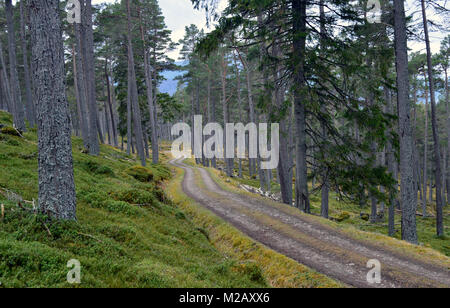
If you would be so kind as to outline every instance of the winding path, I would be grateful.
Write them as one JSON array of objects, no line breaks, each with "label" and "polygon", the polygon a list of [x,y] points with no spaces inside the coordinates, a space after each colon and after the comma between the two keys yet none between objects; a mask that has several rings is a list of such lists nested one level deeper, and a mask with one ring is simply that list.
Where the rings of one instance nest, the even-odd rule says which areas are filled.
[{"label": "winding path", "polygon": [[[450,287],[450,269],[417,260],[349,237],[341,232],[311,219],[306,214],[292,215],[281,206],[275,206],[269,201],[223,190],[211,177],[207,170],[186,165],[180,160],[172,160],[170,164],[185,170],[182,187],[185,194],[250,237],[272,249],[297,261],[317,271],[353,287]],[[381,264],[381,284],[369,284],[366,279],[369,270],[366,266],[368,261],[374,259],[379,260]]]}]

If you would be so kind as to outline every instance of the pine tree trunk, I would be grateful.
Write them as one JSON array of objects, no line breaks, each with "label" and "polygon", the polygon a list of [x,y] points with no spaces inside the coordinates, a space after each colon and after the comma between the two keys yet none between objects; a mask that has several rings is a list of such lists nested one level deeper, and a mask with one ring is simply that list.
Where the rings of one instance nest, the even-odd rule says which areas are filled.
[{"label": "pine tree trunk", "polygon": [[112,136],[113,145],[116,147],[118,146],[118,142],[116,120],[113,106],[114,92],[111,91],[111,83],[108,71],[108,58],[106,58],[105,61],[105,79],[107,90],[107,101],[108,107],[107,107],[109,111],[111,123],[110,135]]},{"label": "pine tree trunk", "polygon": [[423,172],[423,180],[424,178],[423,187],[422,213],[422,214],[425,218],[427,214],[426,209],[427,211],[427,187],[428,173],[427,175],[428,169],[428,91],[426,83],[427,83],[427,77],[425,71],[424,72],[425,84],[425,88],[424,92],[425,96],[425,110],[424,114],[425,116],[424,139],[424,150],[423,163],[424,167]]},{"label": "pine tree trunk", "polygon": [[445,72],[445,78],[446,106],[447,124],[446,122],[447,128],[447,170],[446,177],[447,197],[447,203],[450,203],[450,115],[449,98],[449,94],[448,75],[448,71],[446,67]]},{"label": "pine tree trunk", "polygon": [[12,0],[5,0],[5,7],[7,24],[8,32],[8,49],[9,55],[10,77],[10,85],[12,97],[14,104],[14,114],[13,112],[14,123],[17,128],[22,131],[26,131],[26,127],[24,117],[24,108],[22,102],[20,89],[20,85],[18,77],[15,34],[13,16],[14,16]]},{"label": "pine tree trunk", "polygon": [[127,8],[127,17],[128,39],[128,67],[130,80],[131,92],[131,102],[133,114],[134,132],[136,139],[136,146],[139,158],[140,157],[142,166],[146,166],[146,158],[144,150],[143,138],[143,134],[141,114],[138,99],[138,94],[136,76],[134,58],[133,45],[132,47],[131,15],[130,0],[126,0]]},{"label": "pine tree trunk", "polygon": [[[223,53],[221,56],[221,77],[222,83],[221,81],[222,91],[222,105],[223,115],[224,127],[229,122],[228,115],[228,106],[226,93],[227,79],[226,81],[227,72],[227,68],[225,60],[225,56]],[[226,134],[224,134],[224,156],[226,173],[228,177],[232,177],[233,170],[229,160],[226,155],[227,141]]]},{"label": "pine tree trunk", "polygon": [[39,154],[38,158],[39,188],[39,208],[41,212],[58,219],[69,220],[76,220],[76,197],[73,170],[73,163],[69,112],[69,108],[65,93],[65,80],[64,53],[59,6],[59,0],[29,0],[30,9],[32,53],[34,63],[33,70],[33,77],[36,82],[35,93],[37,100],[38,140]]},{"label": "pine tree trunk", "polygon": [[7,72],[5,61],[3,53],[3,47],[0,39],[0,58],[1,66],[2,82],[2,86],[5,96],[7,102],[8,110],[13,116],[16,114],[15,110],[15,106],[12,93],[11,92],[11,88],[8,75]]},{"label": "pine tree trunk", "polygon": [[24,70],[24,78],[26,94],[26,115],[30,126],[33,127],[35,126],[35,110],[33,101],[30,74],[28,60],[28,49],[26,37],[25,27],[24,4],[23,5],[24,0],[20,0],[20,35],[22,43],[23,64]]},{"label": "pine tree trunk", "polygon": [[411,243],[418,244],[416,224],[416,212],[417,204],[415,204],[416,196],[416,189],[414,188],[413,165],[412,132],[410,115],[409,86],[408,59],[406,25],[405,9],[403,0],[394,0],[394,13],[395,25],[394,29],[395,35],[395,46],[397,79],[397,101],[399,117],[400,155],[401,189],[402,223],[402,239]]},{"label": "pine tree trunk", "polygon": [[[235,53],[233,53],[234,65],[236,70],[237,88],[236,87],[237,95],[238,106],[239,118],[239,122],[243,124],[242,114],[243,112],[242,107],[241,86],[241,80],[240,69],[237,63],[237,57]],[[242,160],[240,157],[238,162],[239,166],[239,175],[238,173],[239,178],[243,178]],[[208,94],[208,103],[210,98],[210,93],[209,93]],[[208,89],[208,93],[210,90],[211,89]],[[208,83],[209,85],[209,80]]]},{"label": "pine tree trunk", "polygon": [[293,31],[294,35],[293,44],[294,70],[294,77],[295,89],[294,94],[295,116],[297,142],[296,157],[296,207],[307,213],[310,213],[310,206],[307,182],[307,157],[306,134],[306,118],[305,103],[303,99],[306,82],[304,73],[306,42],[306,37],[302,34],[306,33],[306,12],[307,0],[292,0],[293,20]]},{"label": "pine tree trunk", "polygon": [[436,228],[437,236],[444,236],[442,193],[442,169],[440,143],[437,123],[435,91],[432,61],[431,56],[432,58],[430,43],[428,29],[428,25],[425,6],[425,0],[421,0],[424,30],[427,52],[427,61],[429,85],[431,102],[432,125],[434,145],[435,173],[436,195]]},{"label": "pine tree trunk", "polygon": [[98,155],[100,150],[99,145],[99,137],[103,142],[103,137],[101,133],[98,117],[98,109],[96,101],[96,91],[95,74],[94,70],[95,66],[94,59],[93,33],[92,22],[92,9],[91,0],[81,0],[82,14],[82,30],[81,34],[82,46],[82,53],[83,69],[88,110],[89,130],[89,153],[94,156]]},{"label": "pine tree trunk", "polygon": [[76,44],[76,56],[73,60],[75,65],[74,68],[74,77],[77,81],[76,83],[79,99],[80,115],[81,113],[80,122],[81,128],[84,147],[89,150],[90,146],[90,133],[88,116],[87,95],[85,78],[86,76],[84,66],[83,56],[82,51],[82,36],[81,32],[82,30],[80,24],[74,23],[74,29]]},{"label": "pine tree trunk", "polygon": [[147,93],[147,100],[149,113],[151,134],[152,158],[153,164],[158,164],[159,160],[159,143],[158,139],[157,128],[155,114],[155,109],[153,99],[153,82],[151,76],[151,71],[149,61],[149,56],[144,35],[144,31],[142,18],[140,9],[139,8],[140,27],[141,41],[142,39],[144,54],[144,64],[145,78]]}]

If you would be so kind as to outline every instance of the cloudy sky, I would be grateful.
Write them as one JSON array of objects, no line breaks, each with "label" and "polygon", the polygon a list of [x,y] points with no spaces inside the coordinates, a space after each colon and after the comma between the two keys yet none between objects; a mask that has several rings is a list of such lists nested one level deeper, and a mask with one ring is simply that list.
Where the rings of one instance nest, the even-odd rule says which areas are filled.
[{"label": "cloudy sky", "polygon": [[[206,27],[206,20],[205,13],[202,11],[194,10],[190,0],[159,0],[159,4],[163,12],[167,26],[172,32],[172,39],[176,42],[183,37],[185,26],[192,24],[194,24],[208,32],[212,30]],[[445,35],[441,33],[434,32],[430,34],[432,42],[432,53],[439,52],[440,42]],[[424,52],[425,50],[424,42],[410,42],[409,46],[412,50]],[[408,12],[412,12],[416,10],[415,6],[417,5],[418,1],[411,0],[407,0],[407,6]],[[114,2],[119,0],[93,0],[94,4],[105,2]],[[177,59],[179,52],[174,50],[170,55],[173,59]],[[220,0],[221,2],[219,8],[223,8],[227,5],[227,0]],[[421,15],[414,16],[418,19]]]}]

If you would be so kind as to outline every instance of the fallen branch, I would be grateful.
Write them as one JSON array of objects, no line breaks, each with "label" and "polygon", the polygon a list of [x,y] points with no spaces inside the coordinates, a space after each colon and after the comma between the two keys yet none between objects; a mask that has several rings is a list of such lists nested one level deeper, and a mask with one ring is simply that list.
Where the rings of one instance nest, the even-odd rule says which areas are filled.
[{"label": "fallen branch", "polygon": [[5,211],[4,204],[1,204],[0,208],[1,206],[1,220],[3,220],[5,216]]},{"label": "fallen branch", "polygon": [[46,230],[50,237],[54,237],[53,236],[47,225],[44,223],[43,224]]},{"label": "fallen branch", "polygon": [[82,233],[77,233],[80,235],[91,238],[101,243],[103,243],[103,241],[91,235]]},{"label": "fallen branch", "polygon": [[21,138],[25,138],[24,137],[16,127],[14,126],[15,131],[18,133]]}]

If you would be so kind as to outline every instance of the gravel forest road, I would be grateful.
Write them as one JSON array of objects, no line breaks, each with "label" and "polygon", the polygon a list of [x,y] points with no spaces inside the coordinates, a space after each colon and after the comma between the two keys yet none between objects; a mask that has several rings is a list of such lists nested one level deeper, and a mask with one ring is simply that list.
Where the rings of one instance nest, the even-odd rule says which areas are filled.
[{"label": "gravel forest road", "polygon": [[[229,223],[251,238],[284,255],[319,272],[353,287],[403,288],[416,287],[450,287],[450,270],[446,267],[424,262],[401,254],[396,251],[391,251],[361,240],[357,240],[330,226],[318,222],[303,214],[293,215],[282,206],[274,206],[271,201],[231,192],[222,189],[213,179],[207,170],[186,165],[182,160],[173,160],[169,163],[186,171],[182,184],[183,192],[192,199]],[[381,263],[381,283],[368,283],[367,275],[370,270],[367,266],[368,261],[376,259]]]}]

